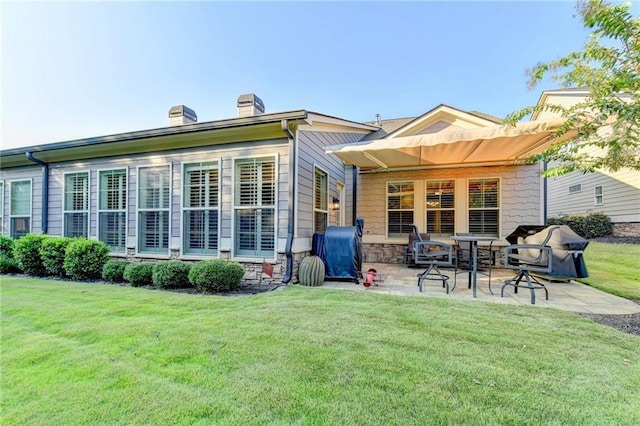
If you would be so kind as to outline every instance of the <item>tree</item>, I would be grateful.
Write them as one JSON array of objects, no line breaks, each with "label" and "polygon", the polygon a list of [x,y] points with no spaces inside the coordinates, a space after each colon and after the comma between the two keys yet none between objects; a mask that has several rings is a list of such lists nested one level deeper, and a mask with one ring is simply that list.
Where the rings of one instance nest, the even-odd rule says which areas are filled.
[{"label": "tree", "polygon": [[630,13],[631,3],[612,5],[608,0],[579,0],[577,10],[585,27],[593,30],[581,51],[573,51],[563,57],[547,63],[539,63],[528,71],[530,90],[547,77],[554,79],[564,87],[589,88],[590,94],[585,101],[571,107],[564,107],[556,105],[541,105],[525,108],[508,116],[507,121],[514,124],[525,116],[537,110],[549,110],[560,114],[567,120],[555,136],[560,136],[572,130],[577,130],[577,136],[566,141],[555,145],[534,159],[552,161],[554,166],[546,171],[546,176],[560,175],[576,170],[591,172],[597,169],[615,171],[624,168],[640,171],[640,19]]}]

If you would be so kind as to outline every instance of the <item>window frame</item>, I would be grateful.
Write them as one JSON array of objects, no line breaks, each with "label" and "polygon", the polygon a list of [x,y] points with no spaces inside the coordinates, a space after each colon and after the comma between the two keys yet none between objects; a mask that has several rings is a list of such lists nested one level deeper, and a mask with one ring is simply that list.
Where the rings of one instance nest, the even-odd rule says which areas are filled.
[{"label": "window frame", "polygon": [[[116,167],[104,169],[98,169],[97,172],[96,198],[97,202],[96,207],[97,214],[96,221],[96,232],[98,240],[106,242],[102,240],[101,217],[103,213],[124,213],[124,221],[125,225],[124,230],[124,245],[122,251],[109,245],[110,249],[113,254],[126,254],[127,250],[127,240],[129,227],[128,223],[129,217],[128,213],[129,201],[129,186],[130,182],[129,175],[129,169],[126,165],[125,167]],[[124,208],[112,209],[101,208],[102,197],[103,192],[101,188],[103,173],[112,172],[119,172],[124,171],[125,182],[124,185]]]},{"label": "window frame", "polygon": [[[278,217],[279,164],[279,157],[277,153],[269,154],[233,158],[232,163],[232,205],[233,215],[231,227],[232,233],[232,256],[235,258],[241,258],[254,259],[258,258],[275,260],[277,255],[278,241],[277,231]],[[273,161],[274,172],[273,181],[273,205],[261,205],[262,191],[257,191],[255,198],[259,203],[252,205],[246,205],[238,204],[238,190],[240,190],[240,185],[238,181],[238,165],[251,162],[262,164]],[[239,235],[238,222],[240,212],[249,210],[258,211],[266,210],[271,211],[273,216],[273,225],[272,229],[273,241],[273,250],[262,250],[257,248],[259,244],[256,244],[256,248],[251,254],[251,250],[241,250],[239,247]],[[256,231],[256,241],[262,238],[262,221],[256,220],[256,229],[260,227],[260,231]],[[262,188],[262,185],[256,184],[256,188]]]},{"label": "window frame", "polygon": [[[89,170],[80,170],[76,171],[67,171],[63,173],[62,204],[62,237],[80,237],[89,238],[90,228],[89,217],[90,219],[90,204],[91,200],[90,196],[91,180],[91,174]],[[67,209],[67,177],[71,175],[86,175],[86,189],[85,193],[86,199],[86,208],[80,209]],[[82,214],[85,218],[85,229],[83,235],[67,235],[67,216],[72,214]]]},{"label": "window frame", "polygon": [[[425,187],[424,192],[424,209],[425,213],[424,217],[425,223],[424,231],[428,233],[433,237],[449,237],[455,235],[456,229],[456,179],[427,179],[424,183]],[[453,195],[453,206],[444,208],[443,207],[436,207],[430,208],[428,198],[429,194],[428,189],[430,183],[440,183],[440,191],[442,191],[442,184],[446,183],[450,183],[453,189],[452,193]],[[452,212],[453,216],[451,233],[436,232],[431,229],[429,221],[429,212],[436,212],[442,215],[442,212]],[[440,206],[442,205],[442,194],[436,194],[434,195],[439,195]],[[442,231],[442,218],[439,222],[439,231]]]},{"label": "window frame", "polygon": [[[600,206],[604,205],[604,185],[597,185],[595,186],[594,187],[594,205],[596,206]],[[598,194],[598,189],[600,189],[600,194]]]},{"label": "window frame", "polygon": [[0,235],[4,235],[5,233],[5,210],[4,212],[5,206],[4,202],[5,198],[4,196],[5,192],[5,185],[4,181],[0,181]]},{"label": "window frame", "polygon": [[[473,178],[467,178],[466,185],[466,197],[467,201],[466,216],[468,233],[469,232],[473,233],[474,235],[500,237],[502,217],[502,209],[501,205],[502,201],[502,186],[500,177],[475,177]],[[488,207],[484,206],[486,202],[484,198],[483,198],[483,207],[472,207],[470,197],[471,199],[470,183],[477,181],[495,181],[497,185],[496,194],[496,207]],[[484,232],[485,230],[484,219],[483,218],[482,233],[472,229],[470,217],[472,211],[496,211],[496,233],[490,233]]]},{"label": "window frame", "polygon": [[[313,205],[312,228],[314,233],[319,232],[325,232],[328,225],[329,227],[329,173],[318,165],[314,164],[313,177],[313,197],[312,201]],[[319,229],[316,214],[324,214],[325,224],[324,229]],[[319,183],[325,187],[323,188],[317,188],[317,177],[323,175],[325,181]],[[320,195],[320,207],[316,207],[317,196]],[[322,206],[322,197],[324,191],[324,206]]]},{"label": "window frame", "polygon": [[[219,257],[220,251],[221,232],[222,190],[222,162],[220,158],[208,161],[184,161],[181,165],[181,172],[180,189],[181,187],[180,202],[181,209],[180,218],[180,230],[181,240],[180,249],[181,256],[190,257]],[[186,217],[186,212],[191,211],[201,211],[208,212],[216,210],[217,216],[216,226],[217,234],[216,249],[204,249],[200,252],[187,250],[188,238],[187,240]],[[198,165],[200,166],[192,171],[201,170],[209,170],[216,169],[218,174],[216,187],[217,195],[217,204],[214,208],[210,206],[198,207],[185,206],[186,202],[185,198],[187,193],[186,188],[188,167]],[[207,193],[207,201],[210,194]]]},{"label": "window frame", "polygon": [[582,184],[580,183],[576,184],[570,185],[568,187],[568,194],[574,194],[582,192]]},{"label": "window frame", "polygon": [[[10,192],[9,209],[9,236],[13,239],[20,238],[15,236],[13,220],[15,218],[28,218],[29,222],[27,231],[24,235],[32,232],[33,226],[33,178],[28,178],[26,179],[17,179],[9,181]],[[29,216],[21,215],[16,215],[12,214],[13,188],[13,184],[22,182],[29,182]]]},{"label": "window frame", "polygon": [[[172,222],[172,206],[173,184],[173,170],[172,163],[163,163],[161,164],[140,165],[136,167],[136,255],[157,257],[160,256],[167,256],[170,254]],[[168,175],[168,206],[156,208],[141,208],[141,171],[147,169],[167,169]],[[142,240],[143,236],[141,223],[142,213],[151,212],[165,213],[167,218],[167,244],[166,251],[162,248],[151,250],[143,248]]]},{"label": "window frame", "polygon": [[[387,239],[407,238],[410,233],[412,232],[411,227],[415,222],[416,216],[416,201],[415,197],[416,193],[416,182],[412,180],[391,180],[385,182],[385,202],[386,224],[385,234]],[[389,202],[390,196],[396,196],[395,193],[390,193],[389,190],[390,185],[405,185],[409,183],[412,187],[411,195],[413,198],[413,204],[411,209],[406,208],[390,209]],[[401,233],[390,233],[390,212],[403,212],[410,211],[412,214],[412,218],[411,223],[405,224],[402,220],[399,224]],[[402,207],[402,199],[405,191],[400,191],[399,195],[400,199],[400,207]],[[407,232],[402,232],[404,227]]]}]

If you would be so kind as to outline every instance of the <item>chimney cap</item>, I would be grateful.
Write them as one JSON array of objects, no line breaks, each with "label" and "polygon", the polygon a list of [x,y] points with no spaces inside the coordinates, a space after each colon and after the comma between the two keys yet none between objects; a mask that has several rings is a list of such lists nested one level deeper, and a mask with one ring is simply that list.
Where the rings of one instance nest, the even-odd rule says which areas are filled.
[{"label": "chimney cap", "polygon": [[253,93],[245,94],[239,96],[237,102],[237,107],[254,105],[263,112],[265,110],[263,102],[258,96]]},{"label": "chimney cap", "polygon": [[197,121],[197,116],[194,110],[184,105],[177,105],[171,107],[168,114],[169,118],[177,117],[181,117],[183,116],[188,118],[194,121]]}]

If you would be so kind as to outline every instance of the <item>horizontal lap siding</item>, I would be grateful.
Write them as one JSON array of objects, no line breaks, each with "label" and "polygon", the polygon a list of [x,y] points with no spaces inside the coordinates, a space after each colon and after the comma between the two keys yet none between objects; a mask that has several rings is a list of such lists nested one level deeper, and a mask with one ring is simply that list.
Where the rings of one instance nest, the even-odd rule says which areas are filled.
[{"label": "horizontal lap siding", "polygon": [[[351,143],[359,141],[364,135],[360,133],[310,131],[298,131],[298,160],[297,170],[298,174],[297,191],[297,199],[296,203],[298,207],[297,228],[297,237],[308,238],[313,235],[313,191],[314,187],[313,180],[315,165],[328,173],[329,200],[338,196],[336,188],[337,182],[347,183],[345,169],[351,172],[351,167],[345,167],[341,159],[336,156],[325,153],[324,148],[331,145]],[[345,206],[348,225],[350,221],[350,203]],[[335,217],[329,214],[330,225],[335,225]]]},{"label": "horizontal lap siding", "polygon": [[11,181],[20,180],[31,180],[32,184],[31,215],[31,232],[41,234],[42,218],[41,208],[42,204],[42,167],[37,165],[10,169],[0,169],[0,180],[4,182],[4,187],[3,218],[6,223],[3,232],[9,234],[9,220],[11,192]]}]

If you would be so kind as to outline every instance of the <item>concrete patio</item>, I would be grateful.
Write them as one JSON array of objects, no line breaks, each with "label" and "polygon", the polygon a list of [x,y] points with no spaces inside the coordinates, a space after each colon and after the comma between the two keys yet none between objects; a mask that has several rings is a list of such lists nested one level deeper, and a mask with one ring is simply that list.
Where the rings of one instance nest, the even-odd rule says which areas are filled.
[{"label": "concrete patio", "polygon": [[[420,268],[411,268],[401,264],[365,263],[362,268],[363,273],[373,267],[380,274],[386,275],[385,281],[367,288],[360,281],[359,285],[345,281],[324,281],[323,288],[358,291],[365,291],[392,295],[447,298],[455,300],[462,300],[521,305],[530,305],[530,290],[521,287],[516,295],[512,286],[505,287],[504,298],[499,294],[505,279],[515,276],[512,270],[493,269],[491,284],[493,295],[489,292],[488,277],[478,273],[477,298],[472,298],[472,291],[468,287],[468,276],[466,272],[458,272],[456,288],[447,295],[440,282],[426,280],[423,292],[419,292],[416,275],[424,270]],[[544,290],[536,290],[536,302],[535,306],[553,308],[578,313],[607,314],[632,314],[640,312],[640,305],[629,300],[606,293],[575,281],[568,282],[544,282],[549,292],[549,300],[545,300]],[[453,287],[453,270],[442,270],[451,278],[449,284]]]}]

